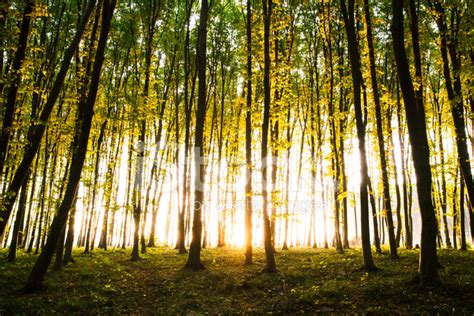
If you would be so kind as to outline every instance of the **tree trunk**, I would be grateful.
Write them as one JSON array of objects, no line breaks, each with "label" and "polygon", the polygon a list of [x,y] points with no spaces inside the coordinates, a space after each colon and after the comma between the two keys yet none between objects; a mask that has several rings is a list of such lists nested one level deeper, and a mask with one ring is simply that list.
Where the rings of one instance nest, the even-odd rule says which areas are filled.
[{"label": "tree trunk", "polygon": [[9,251],[7,257],[8,262],[12,262],[16,260],[17,247],[19,243],[19,236],[20,228],[24,219],[24,215],[26,207],[27,194],[28,190],[28,183],[29,177],[31,172],[29,172],[25,178],[20,194],[18,208],[15,221],[14,223],[10,246]]},{"label": "tree trunk", "polygon": [[266,263],[265,272],[273,273],[277,271],[273,248],[272,246],[270,220],[268,213],[268,206],[269,202],[268,197],[268,181],[267,176],[268,166],[264,166],[269,163],[267,155],[268,151],[268,136],[269,128],[270,106],[271,97],[270,74],[270,26],[271,22],[272,0],[262,0],[263,6],[264,30],[264,110],[262,128],[261,159],[263,165],[261,169],[262,177],[263,218],[264,246],[265,247]]},{"label": "tree trunk", "polygon": [[375,109],[376,118],[377,136],[380,155],[380,160],[382,177],[384,206],[384,214],[386,218],[388,226],[387,226],[390,249],[390,257],[394,259],[398,257],[397,250],[397,245],[394,232],[394,225],[393,221],[389,182],[388,176],[387,157],[385,147],[380,100],[376,73],[375,56],[372,34],[371,17],[368,0],[364,0],[364,7],[367,32],[367,39],[369,51],[370,71],[371,80]]},{"label": "tree trunk", "polygon": [[76,201],[77,197],[75,197],[72,203],[71,212],[69,218],[68,227],[65,244],[65,248],[63,260],[63,264],[65,267],[68,263],[72,262],[76,262],[75,261],[72,255],[73,244],[74,240],[75,230],[74,226],[75,228],[76,205]]},{"label": "tree trunk", "polygon": [[[470,163],[470,158],[467,145],[466,125],[465,123],[462,90],[460,76],[460,64],[457,53],[458,33],[457,27],[451,25],[451,35],[448,35],[448,31],[445,19],[445,12],[442,3],[438,1],[434,1],[434,7],[437,14],[436,19],[440,35],[440,49],[443,62],[443,72],[448,98],[451,105],[451,109],[456,137],[456,144],[458,155],[458,160],[460,165],[462,178],[464,179],[469,198],[469,202],[472,208],[474,198],[474,185]],[[451,21],[454,21],[455,17],[459,18],[456,8],[453,8]],[[450,67],[448,59],[448,51],[451,62],[451,66],[454,82],[451,80]]]},{"label": "tree trunk", "polygon": [[365,144],[365,125],[361,105],[361,95],[362,75],[360,69],[360,58],[354,18],[354,0],[349,0],[348,11],[345,0],[340,0],[341,8],[344,19],[345,27],[348,40],[349,52],[351,64],[351,71],[353,82],[353,89],[356,124],[359,143],[359,152],[361,164],[361,178],[360,189],[361,211],[361,231],[363,259],[364,268],[369,271],[377,269],[373,261],[370,244],[368,192],[368,185],[369,179],[368,175],[367,158]]},{"label": "tree trunk", "polygon": [[393,38],[393,45],[398,76],[403,96],[410,140],[412,149],[412,154],[417,180],[417,189],[422,221],[421,244],[419,267],[419,281],[423,284],[435,284],[439,282],[438,273],[438,263],[436,245],[436,240],[437,222],[431,196],[432,180],[429,157],[430,155],[427,137],[424,106],[422,100],[416,96],[415,91],[410,73],[410,69],[404,44],[403,7],[403,0],[392,0],[393,16],[391,30]]},{"label": "tree trunk", "polygon": [[409,198],[409,193],[407,177],[407,165],[405,157],[404,139],[403,134],[404,128],[402,128],[401,111],[400,92],[399,83],[397,79],[396,86],[397,112],[397,118],[399,129],[399,141],[401,149],[401,157],[402,185],[403,202],[404,218],[404,225],[405,247],[410,250],[413,247],[412,242],[412,223],[410,206],[411,204],[411,194]]},{"label": "tree trunk", "polygon": [[377,209],[375,199],[375,195],[372,186],[370,177],[368,183],[368,184],[370,203],[372,211],[373,230],[374,232],[374,245],[378,254],[382,253],[380,239],[378,215],[377,214]]},{"label": "tree trunk", "polygon": [[246,170],[245,199],[245,216],[246,238],[245,264],[250,266],[253,262],[252,251],[252,228],[253,230],[252,215],[253,210],[252,207],[252,23],[251,0],[247,0],[246,30],[247,40],[247,86],[246,105],[245,140]]},{"label": "tree trunk", "polygon": [[204,265],[201,262],[200,257],[202,237],[202,214],[204,198],[205,170],[205,160],[203,146],[203,138],[206,113],[206,60],[207,38],[207,26],[209,11],[209,5],[207,0],[202,0],[201,5],[197,42],[197,65],[199,82],[198,83],[198,98],[196,119],[195,140],[194,146],[195,182],[194,202],[193,213],[192,239],[190,247],[189,255],[187,260],[186,267],[195,270],[203,269]]},{"label": "tree trunk", "polygon": [[[15,53],[11,69],[9,73],[12,78],[6,93],[6,100],[4,106],[5,107],[2,127],[0,131],[0,176],[3,175],[3,169],[7,154],[13,124],[16,105],[18,89],[21,82],[21,69],[26,53],[26,49],[28,42],[28,38],[30,31],[30,25],[31,15],[35,6],[34,1],[27,1],[24,9],[21,23],[17,49]],[[3,50],[1,59],[3,60]]]},{"label": "tree trunk", "polygon": [[[461,242],[460,250],[465,251],[467,251],[466,237],[465,226],[465,201],[464,197],[465,191],[465,187],[464,183],[461,178],[460,193],[460,199],[459,214]],[[453,236],[453,239],[457,237]]]}]

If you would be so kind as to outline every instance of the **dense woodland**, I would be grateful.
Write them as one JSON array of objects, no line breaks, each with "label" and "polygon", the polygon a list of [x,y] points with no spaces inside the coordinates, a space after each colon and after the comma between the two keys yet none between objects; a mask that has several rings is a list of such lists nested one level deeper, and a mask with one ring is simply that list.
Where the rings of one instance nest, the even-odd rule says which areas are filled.
[{"label": "dense woodland", "polygon": [[11,263],[23,252],[37,254],[23,289],[26,293],[40,288],[50,265],[59,270],[75,261],[74,254],[122,248],[136,262],[151,248],[166,245],[187,258],[185,266],[193,271],[208,268],[200,259],[203,248],[242,247],[241,265],[252,266],[256,248],[264,247],[264,272],[278,273],[276,254],[301,247],[332,248],[342,254],[361,247],[360,262],[367,273],[379,269],[372,257],[386,248],[391,259],[398,260],[401,248],[419,248],[419,264],[410,266],[421,285],[440,285],[438,249],[451,248],[467,251],[474,237],[472,158],[474,154],[474,102],[473,96],[474,54],[472,46],[474,9],[470,1],[416,0],[371,1],[367,0],[178,0],[63,0],[0,1],[0,112],[2,121],[0,144],[0,244]]}]

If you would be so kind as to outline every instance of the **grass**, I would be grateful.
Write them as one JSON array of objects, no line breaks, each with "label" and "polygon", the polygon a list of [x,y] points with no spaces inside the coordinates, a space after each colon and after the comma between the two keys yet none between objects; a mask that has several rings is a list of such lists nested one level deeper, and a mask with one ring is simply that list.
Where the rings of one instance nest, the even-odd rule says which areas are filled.
[{"label": "grass", "polygon": [[6,250],[0,251],[0,314],[61,313],[113,314],[120,313],[147,314],[185,314],[286,313],[337,313],[341,312],[423,314],[472,314],[474,310],[474,251],[463,252],[452,250],[439,250],[440,276],[444,285],[440,288],[420,288],[409,281],[415,278],[418,258],[418,250],[401,250],[399,260],[390,260],[387,254],[375,256],[375,262],[382,270],[368,274],[361,269],[361,252],[357,248],[338,255],[334,250],[295,248],[277,254],[278,274],[261,274],[265,261],[263,250],[255,249],[254,266],[243,267],[244,258],[243,250],[235,248],[204,249],[202,255],[206,270],[196,272],[183,269],[186,259],[186,255],[178,255],[174,249],[160,247],[150,250],[137,263],[129,260],[130,251],[115,250],[106,252],[98,250],[86,255],[79,250],[74,251],[76,262],[68,266],[62,271],[48,273],[43,292],[27,295],[16,292],[26,280],[36,256],[20,253],[16,263],[8,263],[5,258]]}]

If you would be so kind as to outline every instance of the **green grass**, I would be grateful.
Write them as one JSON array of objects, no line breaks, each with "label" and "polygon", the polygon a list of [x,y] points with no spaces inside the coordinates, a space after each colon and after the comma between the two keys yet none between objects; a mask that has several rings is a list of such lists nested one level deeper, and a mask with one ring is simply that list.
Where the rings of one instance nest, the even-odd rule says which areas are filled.
[{"label": "green grass", "polygon": [[130,251],[105,251],[97,250],[87,256],[76,250],[75,255],[76,263],[69,265],[61,272],[49,272],[42,292],[26,295],[17,292],[26,279],[36,256],[20,253],[16,263],[8,263],[5,258],[6,250],[0,251],[0,314],[28,313],[79,313],[188,314],[282,313],[291,314],[301,312],[306,313],[359,312],[427,314],[448,313],[472,314],[474,310],[474,251],[462,252],[451,250],[439,250],[439,261],[443,267],[440,271],[443,288],[420,288],[411,282],[416,274],[418,250],[401,251],[399,260],[390,260],[387,255],[375,255],[375,260],[381,271],[369,274],[360,269],[361,261],[361,250],[350,250],[341,255],[332,250],[316,249],[292,249],[277,254],[278,274],[260,274],[264,264],[264,252],[257,248],[254,258],[255,264],[250,267],[243,266],[244,257],[242,248],[204,249],[202,255],[206,270],[196,272],[182,269],[187,258],[168,248],[151,249],[139,262],[130,262],[129,257]]}]

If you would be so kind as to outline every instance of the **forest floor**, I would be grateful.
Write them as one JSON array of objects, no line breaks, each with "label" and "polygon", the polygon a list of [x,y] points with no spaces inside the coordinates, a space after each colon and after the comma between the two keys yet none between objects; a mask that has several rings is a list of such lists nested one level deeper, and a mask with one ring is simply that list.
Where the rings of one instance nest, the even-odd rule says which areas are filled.
[{"label": "forest floor", "polygon": [[8,263],[5,258],[6,250],[0,251],[0,314],[68,314],[72,313],[89,314],[114,314],[121,313],[144,314],[192,314],[317,313],[327,314],[345,312],[404,314],[474,314],[474,254],[472,250],[465,252],[446,250],[439,251],[440,273],[443,286],[439,288],[421,288],[412,282],[416,274],[418,259],[418,250],[401,250],[399,260],[390,260],[387,254],[375,255],[375,262],[382,270],[368,274],[361,269],[361,252],[357,248],[338,255],[334,250],[295,248],[277,253],[276,258],[279,272],[275,274],[261,274],[264,263],[264,251],[256,248],[253,266],[243,266],[243,249],[234,248],[206,249],[202,251],[203,262],[208,269],[196,272],[183,269],[187,255],[179,255],[172,248],[151,248],[137,263],[129,260],[130,251],[117,250],[109,251],[95,250],[89,254],[83,254],[79,249],[75,251],[76,262],[57,272],[50,272],[45,282],[45,287],[41,292],[26,295],[17,292],[27,278],[36,256],[20,252],[16,263]]}]

